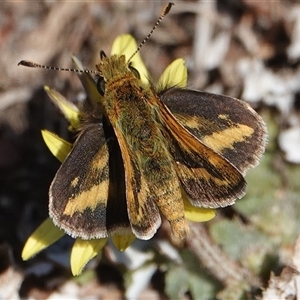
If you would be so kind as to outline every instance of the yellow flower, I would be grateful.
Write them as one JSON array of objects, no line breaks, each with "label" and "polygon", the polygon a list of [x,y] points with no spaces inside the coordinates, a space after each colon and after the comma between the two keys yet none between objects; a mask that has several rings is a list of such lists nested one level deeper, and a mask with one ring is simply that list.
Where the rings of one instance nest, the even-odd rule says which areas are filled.
[{"label": "yellow flower", "polygon": [[[28,239],[24,247],[22,254],[23,261],[28,259],[49,246],[65,235],[64,231],[55,226],[49,217],[40,225]],[[107,242],[107,238],[88,240],[84,240],[77,238],[72,248],[70,261],[73,275],[79,275],[87,262],[97,255]],[[158,86],[169,86],[186,87],[187,81],[187,71],[183,59],[177,59],[171,64],[167,68],[159,80]],[[78,129],[80,116],[80,110],[57,92],[49,87],[45,87],[46,92],[52,100],[58,107],[70,123],[69,130],[74,130]],[[71,144],[54,134],[44,129],[42,132],[43,139],[53,155],[63,162],[72,148]],[[137,44],[131,35],[126,34],[118,37],[114,42],[112,48],[112,54],[124,55],[128,60],[137,48]],[[201,222],[211,220],[215,215],[215,210],[199,208],[193,207],[184,196],[185,218],[195,222]],[[89,74],[83,74],[80,78],[87,93],[92,101],[98,102],[99,96],[95,83]],[[114,244],[120,251],[124,251],[136,238],[132,233],[128,235],[114,235],[111,237]],[[144,83],[148,83],[148,73],[142,61],[139,53],[137,53],[131,60],[132,66],[139,71],[141,79]],[[76,58],[72,58],[78,67],[82,68],[80,63]]]}]

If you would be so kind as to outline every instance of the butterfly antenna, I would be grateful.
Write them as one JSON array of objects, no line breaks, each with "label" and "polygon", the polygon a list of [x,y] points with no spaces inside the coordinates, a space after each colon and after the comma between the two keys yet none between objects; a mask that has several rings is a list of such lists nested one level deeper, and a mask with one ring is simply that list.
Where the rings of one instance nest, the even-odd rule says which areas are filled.
[{"label": "butterfly antenna", "polygon": [[61,71],[65,71],[79,73],[91,73],[98,74],[99,72],[95,70],[87,70],[89,69],[82,70],[70,68],[62,68],[49,66],[43,65],[38,64],[30,61],[24,60],[21,61],[17,64],[20,65],[33,68],[41,68],[51,70]]},{"label": "butterfly antenna", "polygon": [[[51,70],[62,71],[66,71],[78,73],[90,73],[97,74],[100,73],[96,70],[87,70],[89,69],[82,70],[70,68],[64,68],[48,66],[35,63],[30,61],[24,60],[23,60],[18,63],[18,65],[34,68],[41,68]],[[135,52],[133,53],[128,61],[130,61],[140,50],[143,46],[149,39],[150,37],[166,15],[168,14],[174,4],[175,3],[168,3],[164,8],[161,13],[160,16],[151,30],[147,36],[139,45]]]},{"label": "butterfly antenna", "polygon": [[146,37],[139,45],[135,52],[133,53],[128,61],[129,62],[140,50],[143,46],[149,39],[157,27],[161,22],[166,15],[168,14],[171,9],[171,7],[175,4],[173,3],[168,3],[164,8],[161,13],[158,19],[153,27],[149,33]]}]

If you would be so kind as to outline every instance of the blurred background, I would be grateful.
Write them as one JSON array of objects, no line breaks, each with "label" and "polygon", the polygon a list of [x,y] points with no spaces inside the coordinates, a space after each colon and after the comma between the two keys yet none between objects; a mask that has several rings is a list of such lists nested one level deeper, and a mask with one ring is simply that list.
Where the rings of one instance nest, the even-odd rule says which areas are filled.
[{"label": "blurred background", "polygon": [[265,299],[300,299],[299,288],[300,176],[300,7],[299,1],[285,0],[271,1],[236,0],[178,1],[142,50],[141,55],[155,82],[170,62],[179,57],[185,58],[189,73],[188,87],[231,96],[247,101],[264,119],[268,126],[269,143],[261,164],[247,175],[248,194],[233,207],[220,210],[215,220],[192,227],[191,237],[181,244],[175,244],[170,240],[168,227],[163,225],[154,239],[142,243],[137,241],[122,254],[109,244],[79,277],[72,277],[69,264],[70,250],[74,240],[66,237],[25,263],[21,259],[21,252],[26,239],[48,215],[48,188],[60,164],[45,146],[40,133],[40,129],[48,129],[71,141],[66,122],[44,92],[44,84],[54,88],[76,104],[85,95],[76,74],[69,72],[57,72],[16,66],[23,59],[52,66],[73,67],[70,55],[75,54],[88,69],[93,69],[99,58],[99,51],[104,50],[108,55],[113,41],[120,34],[131,33],[139,43],[145,38],[156,21],[166,1],[38,1],[2,2],[0,9],[0,63],[1,67],[0,86],[0,299],[29,298],[34,299],[164,299],[251,299],[258,297]]}]

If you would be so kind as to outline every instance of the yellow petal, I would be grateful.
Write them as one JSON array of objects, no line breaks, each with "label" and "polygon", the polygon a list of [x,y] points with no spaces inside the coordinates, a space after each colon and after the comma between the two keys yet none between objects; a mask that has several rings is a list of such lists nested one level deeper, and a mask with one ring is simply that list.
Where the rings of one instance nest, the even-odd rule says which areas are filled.
[{"label": "yellow petal", "polygon": [[186,219],[195,222],[203,222],[208,221],[212,219],[216,216],[216,210],[212,209],[202,208],[192,206],[188,200],[184,198],[184,205],[185,215]]},{"label": "yellow petal", "polygon": [[52,244],[62,237],[65,233],[53,224],[52,220],[48,217],[34,232],[28,239],[26,242],[22,252],[22,258],[23,260],[27,260]]},{"label": "yellow petal", "polygon": [[114,244],[119,250],[123,252],[124,251],[129,247],[136,238],[135,235],[131,234],[129,235],[114,235],[112,236],[112,240]]},{"label": "yellow petal", "polygon": [[[118,36],[115,40],[112,46],[111,55],[116,54],[121,55],[125,55],[127,61],[129,59],[137,49],[138,47],[136,42],[134,38],[129,34],[124,34],[119,36]],[[142,81],[147,84],[149,83],[148,77],[148,72],[142,60],[139,52],[132,57],[131,62],[133,67],[137,69],[140,75]]]},{"label": "yellow petal", "polygon": [[171,87],[175,86],[181,88],[185,88],[187,85],[187,70],[184,59],[179,58],[181,59],[177,59],[170,64],[165,70],[161,76],[158,82],[158,86],[163,88],[167,87]]},{"label": "yellow petal", "polygon": [[66,118],[70,123],[72,128],[74,129],[78,128],[79,124],[79,115],[80,113],[78,109],[74,104],[69,101],[59,93],[56,91],[47,86],[44,87],[44,88],[48,95],[54,103],[60,110]]},{"label": "yellow petal", "polygon": [[107,242],[107,238],[99,239],[87,240],[83,240],[79,238],[77,238],[72,248],[70,261],[72,274],[75,276],[80,274],[85,266],[91,259],[97,255]]},{"label": "yellow petal", "polygon": [[60,162],[63,162],[71,150],[72,146],[73,145],[69,143],[55,134],[51,132],[46,130],[42,130],[42,136],[44,140],[44,141],[51,152]]}]

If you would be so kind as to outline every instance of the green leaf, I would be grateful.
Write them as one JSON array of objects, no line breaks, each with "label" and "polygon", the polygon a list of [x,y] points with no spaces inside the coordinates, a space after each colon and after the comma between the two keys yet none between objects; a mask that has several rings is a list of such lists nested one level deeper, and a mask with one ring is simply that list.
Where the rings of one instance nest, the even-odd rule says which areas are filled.
[{"label": "green leaf", "polygon": [[210,275],[207,272],[201,265],[199,261],[191,251],[187,250],[184,250],[181,252],[182,264],[178,265],[171,264],[166,274],[166,278],[165,282],[166,284],[165,291],[170,299],[179,299],[183,297],[186,292],[190,292],[193,299],[213,299],[217,291],[221,289],[221,285]]},{"label": "green leaf", "polygon": [[246,226],[236,219],[233,220],[221,220],[211,225],[210,230],[211,234],[213,238],[224,250],[224,252],[228,253],[231,258],[237,261],[243,261],[247,267],[259,273],[264,259],[267,254],[273,247],[267,235],[252,226]]},{"label": "green leaf", "polygon": [[188,250],[183,250],[181,254],[182,254],[182,258],[186,269],[188,274],[188,287],[193,299],[213,299],[216,293],[221,287],[217,281],[213,277],[209,275],[205,269],[201,267],[201,264],[194,254]]},{"label": "green leaf", "polygon": [[165,287],[165,292],[170,299],[179,299],[183,297],[183,296],[188,290],[189,285],[188,280],[188,275],[185,269],[178,265],[171,268],[170,268],[166,274]]}]

